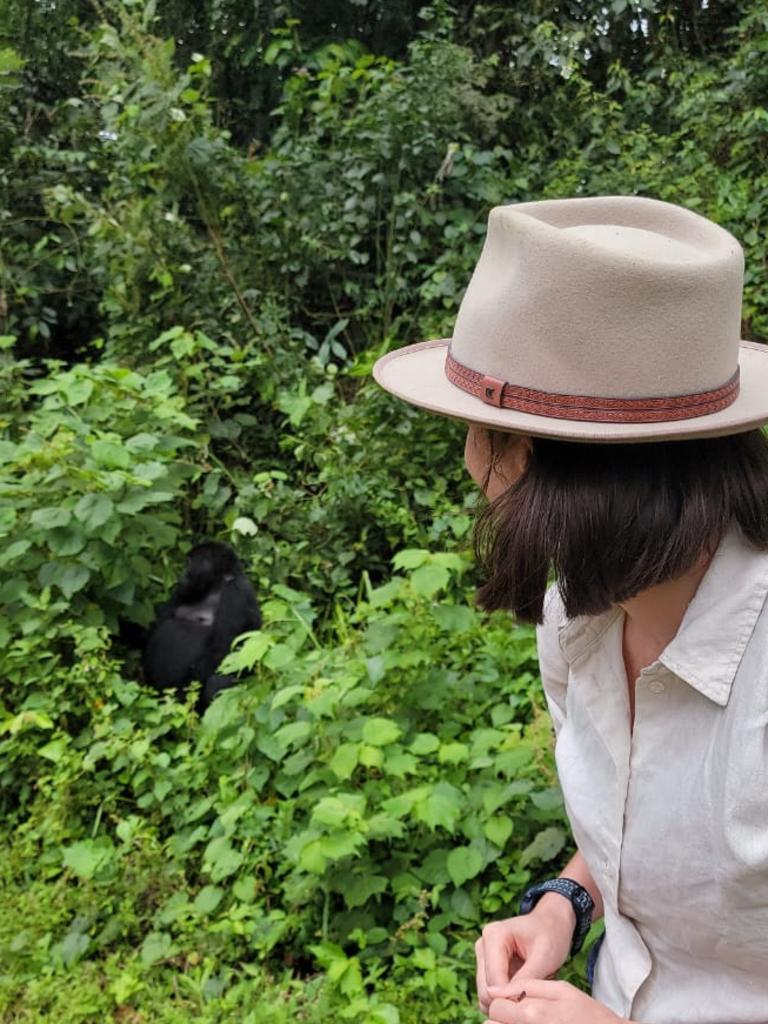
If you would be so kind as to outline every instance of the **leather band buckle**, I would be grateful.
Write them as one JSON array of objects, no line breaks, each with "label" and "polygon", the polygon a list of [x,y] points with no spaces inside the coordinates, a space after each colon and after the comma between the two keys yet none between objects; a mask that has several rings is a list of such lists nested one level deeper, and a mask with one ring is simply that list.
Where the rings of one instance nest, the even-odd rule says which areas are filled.
[{"label": "leather band buckle", "polygon": [[481,380],[481,397],[484,402],[495,407],[501,408],[503,391],[506,382],[502,380],[488,375],[484,375]]}]

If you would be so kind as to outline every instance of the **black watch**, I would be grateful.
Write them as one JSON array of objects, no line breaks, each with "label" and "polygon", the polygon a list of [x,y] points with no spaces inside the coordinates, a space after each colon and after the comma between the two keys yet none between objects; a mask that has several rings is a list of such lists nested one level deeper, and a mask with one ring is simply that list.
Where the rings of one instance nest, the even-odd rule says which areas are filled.
[{"label": "black watch", "polygon": [[572,904],[576,917],[576,921],[570,953],[571,957],[579,952],[588,933],[592,922],[592,913],[594,909],[594,902],[586,889],[572,879],[558,877],[543,882],[533,886],[526,891],[521,901],[520,908],[520,914],[527,914],[533,909],[540,898],[547,892],[556,892],[568,899]]}]

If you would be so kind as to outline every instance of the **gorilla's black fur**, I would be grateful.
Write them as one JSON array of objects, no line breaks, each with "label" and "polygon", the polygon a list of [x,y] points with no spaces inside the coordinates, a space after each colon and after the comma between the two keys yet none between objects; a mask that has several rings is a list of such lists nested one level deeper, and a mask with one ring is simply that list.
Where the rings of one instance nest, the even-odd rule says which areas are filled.
[{"label": "gorilla's black fur", "polygon": [[246,577],[237,554],[229,545],[221,542],[205,542],[192,549],[187,556],[186,568],[175,587],[168,602],[157,607],[155,622],[149,627],[143,658],[145,681],[156,688],[173,688],[182,700],[191,681],[198,680],[202,685],[199,701],[199,709],[207,707],[220,690],[232,685],[236,679],[230,675],[219,675],[216,670],[228,652],[233,640],[242,633],[261,628],[261,614],[254,589]]}]

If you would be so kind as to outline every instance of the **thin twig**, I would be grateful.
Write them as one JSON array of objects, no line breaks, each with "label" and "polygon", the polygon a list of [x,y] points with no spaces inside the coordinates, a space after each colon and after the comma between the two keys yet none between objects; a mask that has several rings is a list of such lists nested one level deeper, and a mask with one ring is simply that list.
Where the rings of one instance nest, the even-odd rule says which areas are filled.
[{"label": "thin twig", "polygon": [[[189,168],[189,172],[197,200],[202,219],[224,274],[233,290],[238,303],[256,337],[260,336],[258,324],[249,306],[244,297],[232,272],[223,247],[220,234],[213,224],[195,173]],[[271,347],[262,336],[260,340],[266,352],[271,355],[272,351]]]}]

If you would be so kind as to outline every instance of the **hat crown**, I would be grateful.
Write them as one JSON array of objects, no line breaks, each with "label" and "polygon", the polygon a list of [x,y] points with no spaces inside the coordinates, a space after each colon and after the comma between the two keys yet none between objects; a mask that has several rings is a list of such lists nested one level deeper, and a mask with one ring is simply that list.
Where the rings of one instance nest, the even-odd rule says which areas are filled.
[{"label": "hat crown", "polygon": [[694,212],[666,202],[641,197],[613,196],[540,201],[495,207],[491,211],[483,250],[459,309],[451,344],[451,355],[465,367],[501,381],[549,393],[627,399],[687,395],[722,387],[738,369],[744,258],[740,244],[729,232]]}]

